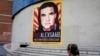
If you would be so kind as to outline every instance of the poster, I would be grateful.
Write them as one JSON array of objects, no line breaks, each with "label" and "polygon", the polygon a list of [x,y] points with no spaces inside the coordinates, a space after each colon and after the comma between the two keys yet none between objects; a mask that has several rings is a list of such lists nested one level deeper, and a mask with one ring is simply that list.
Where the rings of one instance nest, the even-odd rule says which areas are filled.
[{"label": "poster", "polygon": [[62,24],[61,25],[62,17],[62,4],[61,0],[50,0],[48,1],[44,1],[33,6],[33,32],[32,30],[33,34],[32,39],[32,43],[41,44],[48,44],[46,45],[50,44],[49,45],[55,44],[53,45],[61,45],[62,39],[61,35],[62,29],[61,30]]}]

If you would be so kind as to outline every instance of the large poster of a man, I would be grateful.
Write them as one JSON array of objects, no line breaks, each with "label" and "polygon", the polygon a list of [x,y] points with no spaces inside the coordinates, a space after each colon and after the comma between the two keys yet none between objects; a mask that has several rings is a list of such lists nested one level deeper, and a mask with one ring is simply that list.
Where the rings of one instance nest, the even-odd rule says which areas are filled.
[{"label": "large poster of a man", "polygon": [[33,42],[61,42],[61,11],[62,13],[61,8],[61,2],[51,1],[47,1],[40,4],[40,5],[35,7],[34,10],[34,14],[33,17],[34,15],[33,20]]}]

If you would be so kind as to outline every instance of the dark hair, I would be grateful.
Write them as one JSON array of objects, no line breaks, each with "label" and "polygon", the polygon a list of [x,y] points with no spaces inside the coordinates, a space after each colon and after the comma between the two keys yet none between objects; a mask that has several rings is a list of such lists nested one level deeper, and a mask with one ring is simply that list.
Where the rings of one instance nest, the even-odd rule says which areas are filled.
[{"label": "dark hair", "polygon": [[67,52],[68,50],[71,54],[75,55],[79,55],[79,53],[78,46],[75,44],[69,44],[67,48]]},{"label": "dark hair", "polygon": [[41,16],[40,18],[41,11],[40,13],[41,9],[48,7],[53,7],[54,8],[54,12],[57,14],[56,17],[55,22],[57,25],[56,30],[53,31],[55,31],[59,30],[59,26],[58,15],[59,17],[58,12],[58,8],[56,4],[52,2],[47,2],[43,4],[42,4],[39,9],[38,14],[38,19],[39,27],[39,31],[43,31],[43,26],[41,24],[41,18],[40,20]]}]

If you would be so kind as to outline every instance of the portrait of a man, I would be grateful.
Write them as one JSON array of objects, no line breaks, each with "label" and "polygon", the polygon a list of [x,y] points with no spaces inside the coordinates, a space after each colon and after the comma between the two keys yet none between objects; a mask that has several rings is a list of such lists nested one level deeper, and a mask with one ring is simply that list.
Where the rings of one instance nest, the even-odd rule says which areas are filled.
[{"label": "portrait of a man", "polygon": [[33,32],[33,41],[36,42],[60,42],[61,34],[60,25],[59,27],[60,23],[59,25],[59,18],[58,20],[59,16],[59,13],[58,8],[56,4],[57,3],[51,2],[47,2],[43,3],[39,8],[38,11],[38,18],[37,16],[38,20],[38,29],[34,31]]}]

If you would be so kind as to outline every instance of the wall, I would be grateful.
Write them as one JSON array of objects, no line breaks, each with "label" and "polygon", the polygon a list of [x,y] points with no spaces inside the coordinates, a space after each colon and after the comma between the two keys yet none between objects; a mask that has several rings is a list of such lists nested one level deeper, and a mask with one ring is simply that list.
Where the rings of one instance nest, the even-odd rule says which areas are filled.
[{"label": "wall", "polygon": [[[64,0],[63,3],[63,7],[62,11],[63,9],[62,22],[62,29],[63,45],[60,47],[64,48],[62,47],[66,48],[66,46],[70,43],[76,43],[81,47],[95,47],[100,46],[100,40],[99,42],[100,38],[99,39],[100,35],[100,18],[99,20],[100,16],[100,0]],[[12,48],[15,45],[17,46],[18,45],[21,43],[28,42],[26,43],[30,43],[30,39],[32,34],[32,11],[34,6],[29,6],[29,7],[25,9],[15,16],[13,23],[12,40],[13,43],[17,43],[16,44],[12,44],[13,45]],[[34,46],[36,45],[31,45]],[[51,45],[50,47],[52,47]]]},{"label": "wall", "polygon": [[[66,5],[66,9],[65,7],[64,10],[65,11],[67,12],[64,12],[65,13],[63,14],[67,16],[64,16],[64,22],[65,23],[64,26],[66,33],[67,31],[66,27],[67,29],[68,27],[71,32],[70,27],[71,29],[74,28],[74,29],[77,28],[79,32],[80,33],[76,33],[79,35],[79,44],[83,46],[100,46],[99,42],[100,44],[99,38],[100,40],[99,36],[100,38],[100,29],[99,31],[100,25],[100,18],[99,20],[100,16],[100,3],[99,5],[100,1],[100,0],[73,0],[75,1],[71,0],[65,0],[67,1],[64,0],[66,3],[63,4]],[[74,37],[73,35],[73,37],[72,40]],[[66,24],[65,22],[66,21]]]},{"label": "wall", "polygon": [[3,45],[7,43],[10,43],[11,41],[11,33],[12,25],[12,21],[11,16],[12,18],[11,14],[12,8],[12,1],[6,0],[0,0],[0,56],[6,56],[7,51],[4,49]]},{"label": "wall", "polygon": [[11,10],[12,6],[11,8],[12,4],[12,2],[7,0],[0,0],[0,43],[6,43],[11,41],[11,31],[12,25],[11,12],[12,8]]}]

